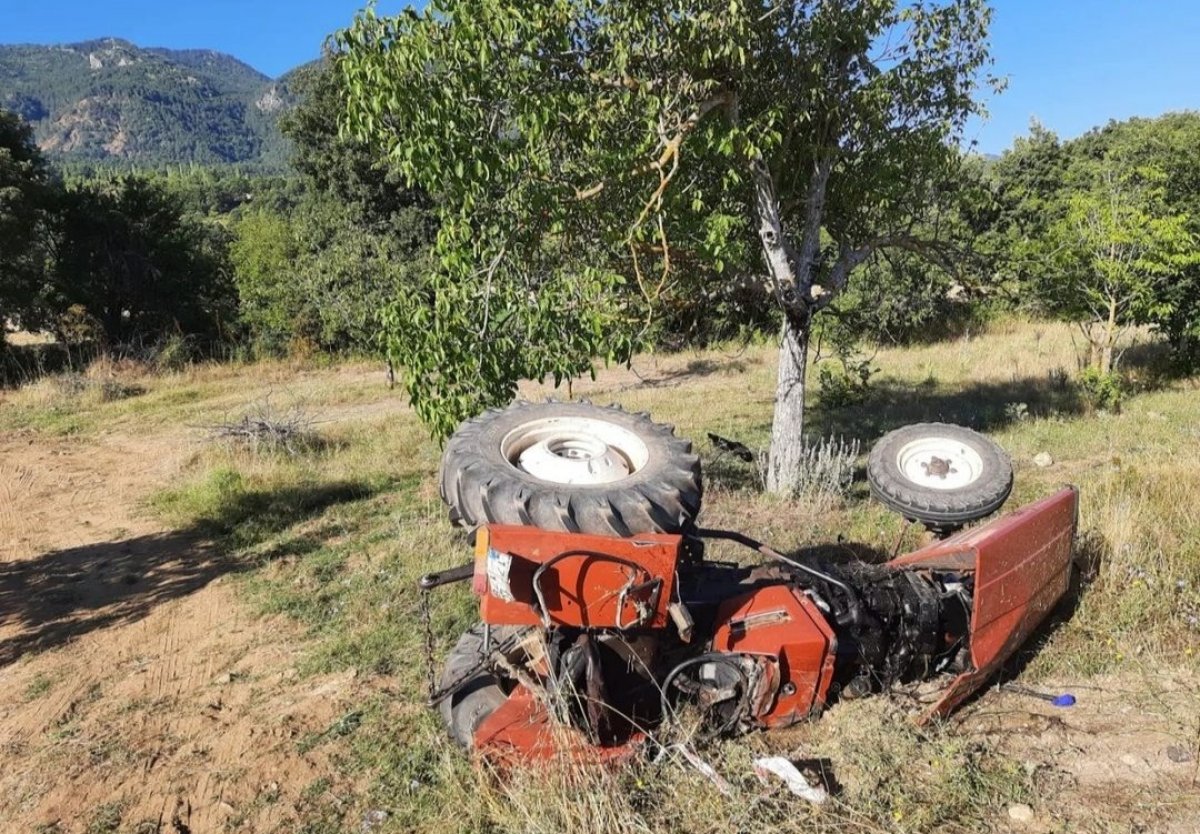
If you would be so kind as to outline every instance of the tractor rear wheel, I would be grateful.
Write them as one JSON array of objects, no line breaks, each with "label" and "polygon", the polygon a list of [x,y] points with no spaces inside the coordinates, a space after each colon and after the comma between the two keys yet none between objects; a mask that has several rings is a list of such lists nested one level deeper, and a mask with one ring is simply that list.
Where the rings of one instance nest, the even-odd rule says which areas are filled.
[{"label": "tractor rear wheel", "polygon": [[584,403],[516,403],[504,409],[494,409],[462,424],[446,445],[440,473],[441,495],[449,506],[451,520],[471,529],[487,523],[535,526],[547,531],[596,534],[625,537],[642,534],[682,532],[692,526],[701,507],[701,464],[689,441],[675,436],[673,427],[652,422],[647,415]]}]

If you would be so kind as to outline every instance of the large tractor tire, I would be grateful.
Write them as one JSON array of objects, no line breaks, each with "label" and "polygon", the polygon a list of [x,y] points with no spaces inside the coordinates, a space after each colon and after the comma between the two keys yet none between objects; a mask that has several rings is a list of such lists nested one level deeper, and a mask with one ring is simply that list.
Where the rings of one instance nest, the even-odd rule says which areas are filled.
[{"label": "large tractor tire", "polygon": [[905,426],[886,435],[873,447],[868,459],[867,473],[872,493],[880,502],[909,519],[921,522],[932,528],[947,531],[988,516],[1004,504],[1013,487],[1013,469],[1009,457],[993,440],[962,426],[939,423],[925,423]]},{"label": "large tractor tire", "polygon": [[672,427],[652,422],[647,415],[583,403],[516,403],[505,409],[494,409],[462,424],[445,447],[440,476],[441,495],[450,508],[451,521],[472,529],[487,523],[534,526],[549,531],[586,533],[625,537],[649,533],[678,533],[692,526],[700,509],[702,492],[700,461],[689,441],[675,436]]}]

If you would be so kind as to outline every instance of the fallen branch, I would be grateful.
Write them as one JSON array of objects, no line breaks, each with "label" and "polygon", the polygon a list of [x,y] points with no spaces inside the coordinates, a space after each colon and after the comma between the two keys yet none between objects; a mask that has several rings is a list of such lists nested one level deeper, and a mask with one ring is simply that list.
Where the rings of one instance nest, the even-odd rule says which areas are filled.
[{"label": "fallen branch", "polygon": [[298,408],[292,408],[281,414],[275,413],[268,402],[259,406],[255,412],[247,414],[235,421],[216,424],[208,427],[209,439],[230,442],[248,446],[256,452],[264,449],[269,452],[284,451],[291,455],[295,455],[315,445],[317,439],[313,429],[315,422],[313,418]]}]

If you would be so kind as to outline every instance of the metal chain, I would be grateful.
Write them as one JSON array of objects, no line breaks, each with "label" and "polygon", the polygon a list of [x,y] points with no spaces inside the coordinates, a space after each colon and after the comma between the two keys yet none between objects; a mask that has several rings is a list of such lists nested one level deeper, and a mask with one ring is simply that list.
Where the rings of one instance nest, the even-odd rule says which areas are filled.
[{"label": "metal chain", "polygon": [[427,692],[429,700],[432,704],[436,693],[436,677],[434,653],[434,638],[430,597],[431,591],[423,588],[420,592],[420,616],[424,633],[424,657],[426,665],[427,685]]},{"label": "metal chain", "polygon": [[492,659],[496,652],[507,652],[518,642],[520,632],[492,647],[492,651],[485,654],[481,653],[479,662],[470,667],[453,680],[438,688],[436,677],[435,640],[432,623],[431,591],[423,588],[420,592],[419,610],[424,642],[424,656],[427,680],[427,703],[432,707],[451,695],[480,672],[493,666]]}]

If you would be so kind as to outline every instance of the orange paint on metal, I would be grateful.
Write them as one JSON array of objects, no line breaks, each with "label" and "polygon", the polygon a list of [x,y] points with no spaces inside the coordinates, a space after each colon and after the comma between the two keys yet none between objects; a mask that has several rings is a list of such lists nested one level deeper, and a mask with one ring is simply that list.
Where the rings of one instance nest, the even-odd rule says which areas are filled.
[{"label": "orange paint on metal", "polygon": [[983,684],[1035,630],[1066,592],[1069,582],[1078,503],[1077,489],[1069,488],[1047,498],[1024,507],[982,527],[971,529],[892,561],[892,566],[975,571],[973,606],[970,634],[971,670],[958,675],[923,719],[945,716]]},{"label": "orange paint on metal", "polygon": [[[654,534],[625,538],[550,532],[527,526],[491,525],[478,532],[474,588],[481,596],[481,620],[492,625],[544,625],[543,613],[551,625],[596,628],[636,627],[656,629],[666,628],[683,538],[677,535]],[[534,588],[535,571],[553,561],[541,574],[539,585],[547,610],[542,613]]]},{"label": "orange paint on metal", "polygon": [[637,754],[645,740],[645,735],[638,733],[623,744],[607,747],[593,744],[578,730],[555,723],[541,701],[524,686],[518,685],[506,700],[480,724],[474,735],[475,749],[496,764],[503,765],[529,764],[561,759],[580,764],[606,764],[626,761]]},{"label": "orange paint on metal", "polygon": [[763,656],[777,664],[779,675],[779,694],[770,707],[755,718],[768,728],[784,727],[806,718],[823,708],[833,678],[836,642],[834,633],[820,609],[798,589],[783,585],[765,587],[735,598],[723,604],[717,616],[718,628],[711,643],[714,651],[742,653]]}]

